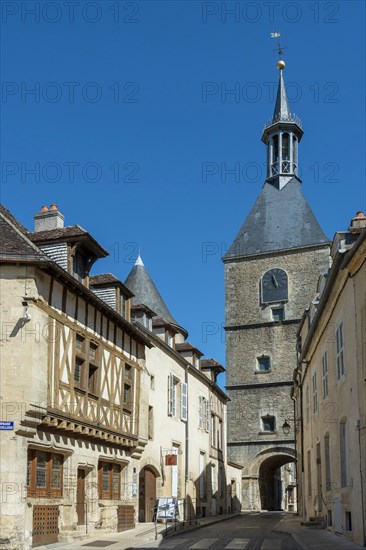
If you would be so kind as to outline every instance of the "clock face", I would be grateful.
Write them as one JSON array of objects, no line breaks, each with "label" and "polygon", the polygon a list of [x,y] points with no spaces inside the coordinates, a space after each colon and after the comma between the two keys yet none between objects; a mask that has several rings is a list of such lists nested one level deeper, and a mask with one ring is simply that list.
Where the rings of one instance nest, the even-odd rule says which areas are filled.
[{"label": "clock face", "polygon": [[288,298],[288,279],[287,275],[285,271],[279,268],[273,268],[265,273],[262,278],[262,302],[265,303],[271,302],[286,301]]}]

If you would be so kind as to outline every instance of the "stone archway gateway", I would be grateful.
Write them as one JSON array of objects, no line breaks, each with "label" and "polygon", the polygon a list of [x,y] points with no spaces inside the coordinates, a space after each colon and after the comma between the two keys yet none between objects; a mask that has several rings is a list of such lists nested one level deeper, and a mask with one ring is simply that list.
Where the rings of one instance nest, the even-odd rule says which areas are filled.
[{"label": "stone archway gateway", "polygon": [[156,500],[156,479],[159,475],[159,473],[154,466],[149,465],[142,468],[139,475],[139,522],[149,522],[153,521],[153,511]]},{"label": "stone archway gateway", "polygon": [[[287,508],[287,510],[296,511],[295,482],[292,474],[294,464],[296,461],[296,452],[293,448],[279,447],[272,447],[262,451],[252,460],[243,476],[243,508],[257,510],[279,510]],[[283,468],[287,465],[291,465],[291,468]]]}]

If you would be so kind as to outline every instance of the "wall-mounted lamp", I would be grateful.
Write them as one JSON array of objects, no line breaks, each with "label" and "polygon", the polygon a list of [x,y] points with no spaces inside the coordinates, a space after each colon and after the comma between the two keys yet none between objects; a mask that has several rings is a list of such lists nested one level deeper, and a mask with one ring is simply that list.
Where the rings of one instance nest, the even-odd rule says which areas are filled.
[{"label": "wall-mounted lamp", "polygon": [[291,426],[289,422],[291,422],[295,423],[300,421],[300,418],[296,418],[295,420],[289,420],[285,419],[284,423],[282,426],[283,433],[287,436],[290,432],[291,428]]},{"label": "wall-mounted lamp", "polygon": [[28,303],[27,301],[23,301],[22,304],[24,309],[23,310],[23,315],[22,319],[26,322],[31,320],[31,316],[28,310]]},{"label": "wall-mounted lamp", "polygon": [[291,427],[287,420],[286,419],[282,427],[284,435],[288,436],[287,435],[289,434]]}]

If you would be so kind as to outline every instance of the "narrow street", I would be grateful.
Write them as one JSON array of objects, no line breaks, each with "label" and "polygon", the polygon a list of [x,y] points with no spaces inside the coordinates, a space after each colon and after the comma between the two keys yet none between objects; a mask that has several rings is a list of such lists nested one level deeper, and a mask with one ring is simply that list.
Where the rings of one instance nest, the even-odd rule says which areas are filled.
[{"label": "narrow street", "polygon": [[236,550],[242,549],[251,550],[300,550],[301,546],[297,544],[291,535],[286,533],[277,532],[276,527],[281,519],[287,514],[281,513],[267,512],[269,513],[256,513],[238,516],[226,521],[218,523],[196,530],[180,534],[166,540],[157,541],[138,546],[138,548],[154,548],[187,550],[185,549]]}]

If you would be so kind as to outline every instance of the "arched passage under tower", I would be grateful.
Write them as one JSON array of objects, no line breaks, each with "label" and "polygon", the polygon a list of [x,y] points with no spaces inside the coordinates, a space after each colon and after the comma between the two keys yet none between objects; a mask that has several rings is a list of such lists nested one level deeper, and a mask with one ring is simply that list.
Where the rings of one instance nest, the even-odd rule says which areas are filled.
[{"label": "arched passage under tower", "polygon": [[276,447],[272,447],[264,450],[255,456],[243,473],[243,505],[244,509],[258,510],[279,510],[296,511],[296,475],[295,471],[296,457],[296,452],[294,448]]}]

